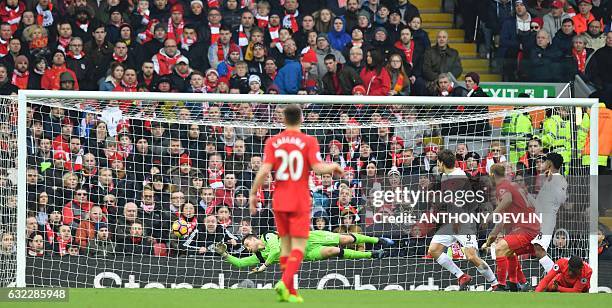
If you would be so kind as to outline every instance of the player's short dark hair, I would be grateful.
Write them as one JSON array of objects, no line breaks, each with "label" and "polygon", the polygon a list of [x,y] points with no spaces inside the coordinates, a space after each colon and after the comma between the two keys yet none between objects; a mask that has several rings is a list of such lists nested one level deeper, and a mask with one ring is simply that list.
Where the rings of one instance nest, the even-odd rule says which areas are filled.
[{"label": "player's short dark hair", "polygon": [[454,168],[455,166],[456,157],[454,153],[450,150],[446,149],[444,149],[437,154],[437,160],[441,162],[446,168]]},{"label": "player's short dark hair", "polygon": [[564,162],[563,156],[559,154],[554,152],[547,153],[546,160],[551,161],[555,169],[560,169]]},{"label": "player's short dark hair", "polygon": [[257,235],[252,233],[250,234],[249,234],[243,237],[242,242],[243,246],[245,245],[245,241],[250,238],[257,238]]},{"label": "player's short dark hair", "polygon": [[569,270],[573,272],[577,272],[581,270],[583,266],[583,262],[581,258],[577,255],[572,255],[569,260],[568,262],[569,268]]},{"label": "player's short dark hair", "polygon": [[284,108],[283,112],[285,119],[285,123],[288,125],[295,126],[301,124],[302,120],[302,113],[301,109],[298,105],[292,104],[293,105],[289,105]]}]

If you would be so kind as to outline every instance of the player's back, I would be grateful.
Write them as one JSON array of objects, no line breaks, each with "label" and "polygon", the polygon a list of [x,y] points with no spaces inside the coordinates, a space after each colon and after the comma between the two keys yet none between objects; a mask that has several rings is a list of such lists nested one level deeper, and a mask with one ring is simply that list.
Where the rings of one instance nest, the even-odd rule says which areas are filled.
[{"label": "player's back", "polygon": [[[513,225],[513,229],[525,229],[534,232],[539,232],[539,224],[535,219],[535,211],[533,201],[528,195],[526,191],[516,183],[512,182],[509,180],[505,180],[497,185],[497,195],[498,201],[508,191],[512,196],[512,203],[505,211],[506,213],[515,214],[523,214],[523,218]],[[529,222],[522,221],[527,219]]]},{"label": "player's back", "polygon": [[264,163],[271,163],[273,166],[275,186],[275,190],[273,196],[273,208],[277,211],[285,211],[289,212],[310,210],[311,204],[311,200],[309,188],[309,174],[312,165],[322,161],[317,140],[313,137],[298,131],[284,130],[284,131],[270,138],[266,143],[264,154]]},{"label": "player's back", "polygon": [[537,212],[546,213],[554,213],[556,214],[558,210],[562,203],[566,202],[567,186],[567,181],[562,175],[558,174],[554,174],[550,177],[544,179],[542,186],[536,198],[536,208]]}]

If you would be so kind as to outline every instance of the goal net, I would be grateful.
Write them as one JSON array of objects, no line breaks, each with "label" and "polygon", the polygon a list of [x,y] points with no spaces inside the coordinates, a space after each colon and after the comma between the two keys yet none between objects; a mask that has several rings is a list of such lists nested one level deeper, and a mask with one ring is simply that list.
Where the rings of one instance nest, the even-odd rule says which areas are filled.
[{"label": "goal net", "polygon": [[[542,106],[509,107],[489,105],[496,102],[453,100],[432,104],[432,98],[388,99],[356,97],[346,98],[267,96],[165,95],[126,93],[120,95],[78,92],[62,98],[61,93],[26,92],[19,104],[27,104],[27,114],[19,114],[25,127],[18,137],[28,156],[19,166],[26,199],[18,198],[19,216],[25,218],[23,238],[15,238],[25,246],[24,270],[15,272],[15,249],[3,246],[2,286],[16,281],[31,286],[142,288],[225,288],[239,287],[270,288],[281,276],[277,264],[258,274],[248,274],[253,267],[235,268],[214,252],[216,243],[226,243],[230,254],[243,259],[252,255],[242,244],[242,238],[249,234],[265,235],[275,231],[271,202],[276,180],[271,174],[257,193],[259,199],[257,215],[248,214],[249,190],[262,163],[264,141],[283,129],[283,108],[287,102],[301,102],[304,120],[303,131],[317,138],[323,160],[338,163],[346,170],[344,177],[311,174],[309,183],[312,196],[312,230],[360,233],[375,237],[385,236],[396,241],[392,247],[384,248],[386,259],[333,259],[303,263],[298,279],[299,288],[396,289],[456,289],[457,279],[427,255],[432,236],[441,229],[439,223],[419,221],[422,214],[445,212],[441,201],[409,198],[381,199],[388,191],[429,191],[439,189],[441,180],[436,164],[436,155],[447,148],[457,155],[456,166],[466,171],[474,189],[484,192],[482,200],[470,202],[469,213],[491,213],[495,206],[495,190],[487,175],[494,162],[505,165],[507,175],[535,198],[542,183],[543,153],[555,151],[567,158],[562,170],[569,184],[567,201],[559,208],[549,253],[553,259],[577,254],[589,261],[591,215],[588,165],[583,164],[584,139],[575,106],[553,107],[554,100],[542,101]],[[5,180],[16,172],[14,143],[17,137],[15,99],[4,99],[2,113],[3,135],[1,204],[2,234],[15,234],[15,199],[17,182]],[[483,291],[490,286],[466,259],[460,245],[452,244],[445,252],[467,273],[475,277],[469,288]],[[534,285],[544,274],[536,259],[520,256],[525,285]],[[474,235],[482,246],[491,226],[475,224]],[[340,247],[365,252],[380,249],[380,245],[353,244]],[[187,227],[185,236],[178,236],[172,223],[183,219]],[[481,257],[494,267],[494,255],[481,251]]]}]

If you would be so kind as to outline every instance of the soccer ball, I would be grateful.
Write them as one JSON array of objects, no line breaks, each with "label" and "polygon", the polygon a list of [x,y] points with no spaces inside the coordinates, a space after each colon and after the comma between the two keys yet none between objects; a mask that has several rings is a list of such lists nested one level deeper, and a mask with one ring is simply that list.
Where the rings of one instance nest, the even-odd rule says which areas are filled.
[{"label": "soccer ball", "polygon": [[173,234],[179,238],[181,238],[188,235],[189,231],[189,227],[187,222],[185,220],[181,219],[173,222],[172,226],[172,230]]}]

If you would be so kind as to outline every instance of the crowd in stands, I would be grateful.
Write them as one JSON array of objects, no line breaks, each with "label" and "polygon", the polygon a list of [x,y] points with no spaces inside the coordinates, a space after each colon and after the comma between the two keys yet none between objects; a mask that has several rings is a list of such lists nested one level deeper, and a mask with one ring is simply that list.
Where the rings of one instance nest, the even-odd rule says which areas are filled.
[{"label": "crowd in stands", "polygon": [[[466,88],[454,85],[447,72],[459,77],[463,72],[458,52],[450,47],[446,30],[438,32],[433,46],[421,25],[419,10],[407,1],[315,1],[280,0],[172,1],[164,0],[129,2],[124,0],[59,2],[6,0],[0,3],[0,56],[0,94],[11,94],[23,89],[269,94],[398,95],[483,96],[478,73],[465,73]],[[275,189],[272,176],[258,193],[260,204],[258,214],[251,217],[246,210],[250,185],[261,164],[264,142],[276,129],[169,123],[152,119],[202,119],[218,123],[236,118],[252,121],[282,122],[282,106],[263,104],[203,104],[184,102],[159,102],[143,105],[112,101],[100,104],[86,100],[80,111],[37,105],[28,106],[28,253],[32,256],[48,254],[69,255],[145,254],[166,255],[212,255],[211,243],[226,241],[235,255],[244,253],[240,240],[246,234],[274,230],[269,198]],[[343,180],[328,175],[312,176],[313,228],[339,231],[373,229],[372,211],[400,211],[399,204],[373,209],[370,192],[408,185],[427,190],[436,187],[436,154],[443,145],[436,141],[447,135],[490,135],[489,121],[476,121],[462,124],[360,128],[360,123],[408,122],[427,115],[421,110],[389,106],[373,108],[358,106],[329,110],[321,106],[304,105],[306,122],[317,123],[321,120],[343,124],[349,128],[308,131],[319,138],[325,160],[339,162],[347,172]],[[480,185],[486,185],[486,174],[493,163],[507,162],[510,177],[524,177],[529,190],[536,193],[543,152],[519,149],[520,162],[508,159],[501,144],[492,142],[489,151],[471,151],[464,145],[456,147],[459,164]],[[534,45],[520,44],[539,51],[522,56],[523,61],[533,60],[529,70],[550,73],[548,53],[562,54],[544,31],[536,32],[521,23],[521,29],[529,31]],[[420,224],[405,231],[404,255],[422,255],[434,226]],[[597,62],[598,82],[610,82],[605,53],[612,49],[611,34],[590,59]],[[506,19],[497,20],[514,41],[520,32],[505,29],[519,20],[532,6],[515,0]],[[544,141],[561,136],[566,118],[559,118],[552,130],[533,140],[543,149],[554,150],[561,146]],[[582,39],[570,38],[566,49],[576,70],[584,67],[584,49],[572,48]],[[171,223],[179,218],[189,222],[190,236],[178,239],[170,231]],[[5,187],[14,188],[14,166],[2,170]],[[3,143],[14,145],[15,131],[6,123]],[[8,193],[5,213],[11,214],[16,204],[15,193]],[[482,109],[460,106],[452,112],[483,113]],[[135,119],[116,119],[116,112],[137,115]],[[432,204],[422,204],[416,210],[432,211]],[[501,11],[507,1],[493,2]],[[507,49],[519,56],[521,48]],[[14,154],[16,147],[1,148]]]}]

